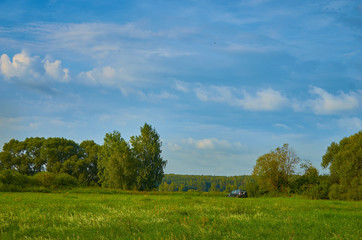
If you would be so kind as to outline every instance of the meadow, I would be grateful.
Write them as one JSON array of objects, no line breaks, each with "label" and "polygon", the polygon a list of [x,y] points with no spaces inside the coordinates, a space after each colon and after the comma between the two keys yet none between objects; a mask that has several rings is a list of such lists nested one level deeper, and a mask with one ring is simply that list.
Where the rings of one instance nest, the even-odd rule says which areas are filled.
[{"label": "meadow", "polygon": [[228,198],[223,195],[180,193],[181,194],[164,194],[148,192],[142,193],[101,191],[80,192],[72,191],[55,193],[24,193],[0,192],[0,239],[4,240],[9,239],[361,239],[362,202],[335,201],[325,200],[310,200],[299,197],[250,198],[244,199]]}]

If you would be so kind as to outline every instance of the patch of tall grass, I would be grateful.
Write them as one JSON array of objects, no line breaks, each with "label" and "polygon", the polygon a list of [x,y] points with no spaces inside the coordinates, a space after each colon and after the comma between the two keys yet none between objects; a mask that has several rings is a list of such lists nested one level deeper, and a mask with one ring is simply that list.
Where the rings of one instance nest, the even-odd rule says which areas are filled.
[{"label": "patch of tall grass", "polygon": [[239,199],[198,193],[188,194],[160,194],[144,192],[122,192],[117,190],[101,191],[89,189],[73,189],[69,191],[65,191],[57,193],[0,193],[0,239],[360,239],[362,235],[360,230],[362,215],[362,202],[357,202],[310,200],[299,198],[284,197],[270,198],[255,198]]}]

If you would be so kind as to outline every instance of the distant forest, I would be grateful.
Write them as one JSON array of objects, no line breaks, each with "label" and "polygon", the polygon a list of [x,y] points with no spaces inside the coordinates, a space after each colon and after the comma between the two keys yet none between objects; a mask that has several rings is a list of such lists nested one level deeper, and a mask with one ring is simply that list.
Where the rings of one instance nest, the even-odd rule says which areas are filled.
[{"label": "distant forest", "polygon": [[184,175],[170,174],[166,174],[164,177],[162,182],[158,188],[159,191],[177,191],[184,192],[189,191],[212,192],[229,192],[233,190],[238,188],[243,189],[246,187],[247,183],[252,181],[252,177],[250,175],[234,176],[229,177],[221,176],[215,176],[193,175]]}]

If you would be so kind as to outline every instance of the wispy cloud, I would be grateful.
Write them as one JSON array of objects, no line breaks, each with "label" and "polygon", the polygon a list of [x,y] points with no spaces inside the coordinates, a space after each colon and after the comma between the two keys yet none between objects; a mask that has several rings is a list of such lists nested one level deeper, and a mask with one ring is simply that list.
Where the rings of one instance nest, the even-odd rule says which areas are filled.
[{"label": "wispy cloud", "polygon": [[190,90],[190,84],[187,83],[182,81],[176,80],[174,80],[174,88],[179,91],[184,93],[188,93]]},{"label": "wispy cloud", "polygon": [[241,107],[246,110],[257,111],[269,111],[278,110],[282,108],[289,100],[278,91],[271,89],[265,89],[257,91],[255,94],[251,94],[246,91],[241,91],[231,87],[219,86],[214,86],[206,87],[201,85],[195,89],[196,96],[203,101],[208,101],[215,102],[226,103],[233,106],[237,106]]},{"label": "wispy cloud", "polygon": [[144,45],[145,42],[157,39],[163,42],[166,39],[181,39],[187,36],[197,33],[197,29],[192,27],[173,27],[168,29],[158,30],[151,30],[141,22],[129,22],[124,24],[108,23],[95,23],[90,22],[86,23],[35,23],[27,24],[21,27],[15,28],[0,28],[0,32],[6,35],[25,34],[29,38],[34,40],[30,42],[24,42],[25,47],[27,46],[35,48],[37,44],[39,48],[47,46],[48,51],[61,50],[71,51],[93,56],[97,58],[101,55],[106,56],[116,51],[132,48],[146,54],[155,54],[159,56],[168,57],[191,54],[190,53],[168,48],[160,44]]},{"label": "wispy cloud", "polygon": [[272,125],[275,127],[280,128],[282,128],[288,130],[292,129],[288,126],[288,125],[280,123],[276,123]]},{"label": "wispy cloud", "polygon": [[222,139],[212,138],[198,139],[188,138],[186,142],[183,144],[186,144],[193,147],[194,148],[204,150],[225,151],[239,152],[246,151],[246,147],[244,146],[239,142],[232,142]]},{"label": "wispy cloud", "polygon": [[344,118],[340,119],[337,121],[339,126],[344,129],[355,131],[361,131],[362,129],[362,120],[360,118],[356,117],[353,117],[349,118]]},{"label": "wispy cloud", "polygon": [[310,108],[315,114],[325,115],[334,114],[341,112],[351,111],[357,109],[360,105],[357,93],[353,92],[348,93],[341,92],[337,95],[332,95],[334,94],[329,93],[323,89],[316,87],[312,87],[309,92],[311,95],[316,96],[314,99],[308,100],[304,103],[304,107]]}]

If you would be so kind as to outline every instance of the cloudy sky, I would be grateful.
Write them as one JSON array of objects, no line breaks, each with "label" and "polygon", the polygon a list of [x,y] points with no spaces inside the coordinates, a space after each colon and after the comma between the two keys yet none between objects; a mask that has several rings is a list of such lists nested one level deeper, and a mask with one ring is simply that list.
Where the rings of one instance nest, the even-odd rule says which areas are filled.
[{"label": "cloudy sky", "polygon": [[169,161],[165,173],[217,175],[238,175],[251,173],[257,157],[287,142],[302,159],[309,160],[320,169],[321,158],[332,141],[337,141],[362,130],[362,3],[356,0],[283,1],[277,0],[207,1],[145,1],[51,0],[47,1],[1,0],[0,8],[0,147],[13,138],[22,140],[28,137],[62,137],[79,142],[90,138],[102,145],[105,133],[118,130],[126,140],[139,133],[139,128],[146,122],[155,127],[163,142],[163,157]]}]

